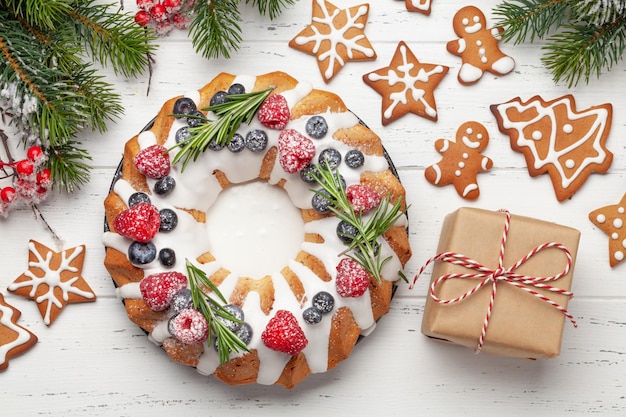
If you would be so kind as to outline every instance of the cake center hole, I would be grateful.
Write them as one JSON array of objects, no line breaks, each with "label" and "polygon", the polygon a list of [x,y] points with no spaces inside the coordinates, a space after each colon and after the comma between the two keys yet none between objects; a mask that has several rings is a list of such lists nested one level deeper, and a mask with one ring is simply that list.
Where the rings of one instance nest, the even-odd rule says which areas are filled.
[{"label": "cake center hole", "polygon": [[288,195],[282,188],[260,181],[231,186],[222,191],[212,207],[208,210],[206,220],[211,253],[224,268],[243,276],[258,278],[280,271],[290,259],[294,259],[301,248],[304,238],[304,224],[300,210],[293,205]]}]

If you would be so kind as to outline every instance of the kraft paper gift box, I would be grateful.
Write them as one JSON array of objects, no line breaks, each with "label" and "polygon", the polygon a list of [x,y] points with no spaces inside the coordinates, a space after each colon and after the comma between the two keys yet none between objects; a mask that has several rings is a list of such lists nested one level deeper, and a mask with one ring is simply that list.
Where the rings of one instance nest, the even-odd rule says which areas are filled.
[{"label": "kraft paper gift box", "polygon": [[[499,281],[497,285],[493,306],[481,352],[496,355],[534,359],[555,357],[560,353],[563,328],[567,318],[563,312],[541,299],[508,283]],[[442,228],[437,253],[454,252],[468,257],[491,269],[497,269],[506,215],[505,213],[464,207],[446,216]],[[429,292],[422,321],[422,333],[430,337],[476,349],[479,343],[492,292],[492,284],[490,283],[461,301],[450,304],[441,304],[434,301]],[[502,267],[507,269],[538,246],[550,242],[560,243],[568,249],[572,258],[570,270],[566,275],[548,284],[566,291],[570,290],[580,235],[579,230],[535,219],[511,214]],[[556,248],[547,248],[533,255],[513,272],[534,277],[543,277],[556,275],[564,271],[567,261],[564,251]],[[441,300],[455,299],[475,287],[481,280],[476,278],[464,279],[455,278],[442,281],[435,289],[435,295]],[[439,277],[451,273],[476,273],[466,267],[442,261],[434,261],[431,283]],[[566,309],[570,296],[527,285],[531,290],[546,296]]]}]

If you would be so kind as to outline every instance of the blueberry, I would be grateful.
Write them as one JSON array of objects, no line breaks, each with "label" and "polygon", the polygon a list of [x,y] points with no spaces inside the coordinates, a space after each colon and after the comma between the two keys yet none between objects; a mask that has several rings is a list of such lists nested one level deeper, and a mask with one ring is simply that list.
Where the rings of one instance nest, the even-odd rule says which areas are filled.
[{"label": "blueberry", "polygon": [[254,152],[262,152],[266,147],[268,143],[268,137],[265,131],[259,129],[255,129],[247,133],[245,140],[245,147]]},{"label": "blueberry", "polygon": [[209,142],[208,148],[213,151],[219,151],[223,149],[225,147],[221,144],[217,143],[215,139],[214,139]]},{"label": "blueberry", "polygon": [[204,114],[200,111],[193,111],[187,119],[187,123],[189,127],[196,127],[200,125],[205,123],[207,120]]},{"label": "blueberry", "polygon": [[356,168],[354,169],[361,167],[364,163],[365,158],[362,152],[358,150],[354,149],[349,151],[348,151],[345,156],[345,163],[351,168]]},{"label": "blueberry", "polygon": [[163,196],[170,194],[176,186],[176,182],[174,178],[168,175],[168,176],[163,177],[156,182],[154,186],[154,190],[156,194]]},{"label": "blueberry", "polygon": [[318,324],[322,319],[322,314],[317,308],[313,307],[309,307],[303,311],[302,315],[305,322],[312,325],[314,324]]},{"label": "blueberry", "polygon": [[245,147],[245,140],[242,135],[238,134],[240,133],[235,133],[232,138],[230,142],[228,143],[227,147],[231,152],[236,153],[241,152]]},{"label": "blueberry", "polygon": [[178,220],[177,216],[176,211],[166,208],[159,211],[160,217],[160,224],[159,231],[167,233],[173,230],[177,226]]},{"label": "blueberry", "polygon": [[210,100],[210,106],[213,106],[225,103],[227,100],[227,92],[223,91],[219,91],[213,95]]},{"label": "blueberry", "polygon": [[318,171],[317,166],[312,164],[306,167],[300,171],[300,176],[303,181],[307,183],[315,183],[316,181],[312,174],[318,174]]},{"label": "blueberry", "polygon": [[314,116],[307,120],[305,130],[312,138],[319,139],[323,138],[328,132],[328,126],[326,120],[321,116]]},{"label": "blueberry", "polygon": [[172,298],[171,303],[171,308],[173,312],[178,313],[185,309],[193,308],[194,306],[190,288],[184,288],[176,293]]},{"label": "blueberry", "polygon": [[150,199],[148,195],[142,192],[135,192],[129,197],[128,202],[129,207],[133,206],[140,203],[144,202],[151,203]]},{"label": "blueberry", "polygon": [[341,153],[335,149],[331,148],[328,148],[323,150],[320,154],[318,159],[320,164],[325,167],[326,165],[325,160],[327,163],[329,168],[333,170],[337,168],[341,162],[342,158]]},{"label": "blueberry", "polygon": [[329,201],[330,196],[323,189],[313,194],[312,201],[312,206],[318,213],[325,214],[329,212],[332,204],[330,200]]},{"label": "blueberry", "polygon": [[131,263],[138,265],[143,265],[147,264],[151,262],[156,258],[157,254],[156,246],[151,242],[138,242],[134,241],[129,247],[128,252],[128,257]]},{"label": "blueberry", "polygon": [[313,296],[312,302],[312,306],[318,310],[323,314],[329,313],[333,310],[334,306],[334,300],[333,296],[329,293],[324,291],[321,291]]},{"label": "blueberry", "polygon": [[247,323],[243,323],[239,329],[239,330],[234,333],[240,338],[240,339],[245,345],[249,344],[252,338],[253,332],[252,327]]},{"label": "blueberry", "polygon": [[179,119],[185,117],[190,114],[194,113],[197,109],[196,105],[192,99],[187,97],[183,97],[176,100],[173,106],[173,112],[176,118]]},{"label": "blueberry", "polygon": [[242,84],[236,83],[230,86],[227,92],[228,95],[237,94],[244,94],[245,92],[245,88]]},{"label": "blueberry", "polygon": [[353,225],[343,220],[338,223],[336,230],[338,236],[341,241],[346,244],[351,244],[354,239],[359,233],[357,228]]},{"label": "blueberry", "polygon": [[232,331],[235,332],[241,327],[242,322],[244,319],[244,315],[243,311],[239,306],[232,304],[227,304],[222,307],[230,313],[233,317],[237,319],[241,322],[236,322],[217,315],[215,319],[221,322]]},{"label": "blueberry", "polygon": [[177,144],[188,140],[191,136],[189,132],[188,125],[177,130],[175,134],[175,140]]},{"label": "blueberry", "polygon": [[176,311],[176,314],[174,314],[168,319],[167,328],[169,333],[173,336],[175,335],[175,331],[173,323],[174,319],[179,315],[177,314],[181,311]]},{"label": "blueberry", "polygon": [[169,248],[164,248],[159,251],[158,257],[161,264],[166,267],[170,267],[174,265],[176,261],[176,257],[175,252],[173,249]]}]

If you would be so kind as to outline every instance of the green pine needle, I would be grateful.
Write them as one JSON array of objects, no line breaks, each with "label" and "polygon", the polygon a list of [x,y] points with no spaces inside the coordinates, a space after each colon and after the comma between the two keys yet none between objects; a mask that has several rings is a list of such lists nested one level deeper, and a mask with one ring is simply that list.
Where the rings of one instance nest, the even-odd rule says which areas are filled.
[{"label": "green pine needle", "polygon": [[234,134],[242,123],[250,124],[258,109],[274,88],[249,93],[237,94],[230,94],[226,102],[203,109],[209,112],[213,112],[217,117],[216,121],[201,116],[202,122],[198,126],[189,128],[190,137],[172,147],[169,151],[179,147],[180,149],[173,159],[172,164],[182,161],[182,170],[184,170],[188,163],[197,159],[213,142],[224,147],[230,142]]},{"label": "green pine needle", "polygon": [[[246,345],[235,333],[231,331],[223,321],[216,319],[219,317],[231,322],[241,323],[241,320],[237,319],[227,310],[222,306],[228,303],[215,284],[210,281],[204,271],[187,260],[186,265],[188,276],[188,280],[194,305],[205,317],[209,325],[209,331],[208,340],[212,341],[212,336],[216,336],[220,364],[227,363],[230,359],[230,353],[250,352]],[[217,300],[213,298],[206,293],[207,289],[219,299]]]},{"label": "green pine needle", "polygon": [[338,255],[345,254],[361,264],[375,279],[377,283],[381,283],[383,267],[392,257],[381,259],[381,253],[377,239],[393,226],[400,217],[406,213],[406,209],[402,211],[403,198],[398,198],[395,203],[391,205],[389,195],[385,196],[379,205],[370,215],[369,219],[365,222],[361,212],[357,213],[348,200],[345,190],[340,181],[338,171],[334,172],[330,168],[327,159],[322,165],[318,165],[318,169],[312,172],[311,176],[323,189],[311,191],[325,198],[331,203],[330,210],[341,220],[356,228],[358,232],[355,237],[351,236],[352,242],[344,252]]},{"label": "green pine needle", "polygon": [[551,71],[555,83],[565,82],[570,88],[577,85],[581,80],[588,84],[593,75],[599,78],[603,73],[611,70],[623,57],[626,47],[626,0],[603,1],[585,0],[505,0],[493,10],[494,15],[501,17],[496,24],[504,28],[503,39],[517,44],[528,41],[533,43],[537,38],[544,41],[542,61],[547,69]]}]

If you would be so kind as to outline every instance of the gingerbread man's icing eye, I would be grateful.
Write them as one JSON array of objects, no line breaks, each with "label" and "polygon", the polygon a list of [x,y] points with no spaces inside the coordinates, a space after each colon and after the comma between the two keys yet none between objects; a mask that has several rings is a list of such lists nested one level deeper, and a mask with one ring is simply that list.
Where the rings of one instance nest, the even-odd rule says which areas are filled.
[{"label": "gingerbread man's icing eye", "polygon": [[476,14],[473,18],[473,20],[475,23],[479,23],[480,21],[480,17],[477,15]]},{"label": "gingerbread man's icing eye", "polygon": [[469,23],[469,19],[467,18],[463,18],[462,20],[462,24],[465,26],[467,26]]}]

